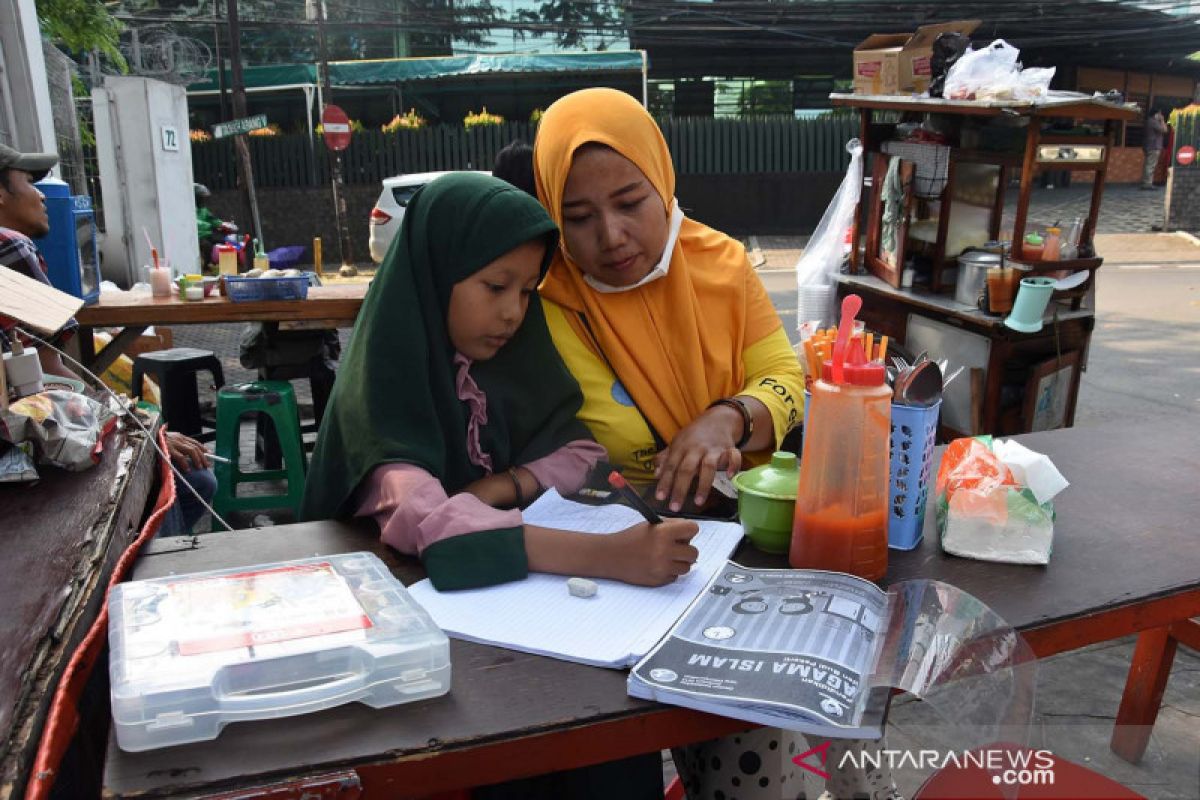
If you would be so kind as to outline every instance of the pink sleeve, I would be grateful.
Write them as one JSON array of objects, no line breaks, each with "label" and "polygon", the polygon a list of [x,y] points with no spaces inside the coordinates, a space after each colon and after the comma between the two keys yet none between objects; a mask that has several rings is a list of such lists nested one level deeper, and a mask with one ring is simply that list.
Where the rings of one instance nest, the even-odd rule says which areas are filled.
[{"label": "pink sleeve", "polygon": [[380,527],[382,541],[406,554],[418,555],[426,548],[437,541],[468,533],[517,527],[523,523],[519,510],[498,510],[465,491],[448,498],[439,480],[420,467],[405,463],[389,463],[376,466],[363,483],[355,516],[375,518]]},{"label": "pink sleeve", "polygon": [[575,494],[585,484],[588,473],[595,464],[607,456],[606,450],[596,442],[587,439],[571,441],[550,454],[522,466],[533,474],[543,489],[556,488],[561,495]]}]

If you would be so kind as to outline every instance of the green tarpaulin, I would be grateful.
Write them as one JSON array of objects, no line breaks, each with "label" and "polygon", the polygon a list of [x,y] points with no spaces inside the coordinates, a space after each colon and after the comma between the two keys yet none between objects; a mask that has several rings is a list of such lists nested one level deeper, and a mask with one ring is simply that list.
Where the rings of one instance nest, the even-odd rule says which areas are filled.
[{"label": "green tarpaulin", "polygon": [[[330,62],[330,79],[333,86],[392,84],[427,79],[503,74],[629,71],[640,72],[643,68],[643,53],[639,51],[621,51],[522,55],[484,55]],[[316,83],[317,78],[316,66],[312,64],[292,64],[244,68],[245,84],[248,89]],[[217,90],[216,70],[211,70],[205,81],[190,84],[189,91]],[[226,71],[226,87],[231,84]]]}]

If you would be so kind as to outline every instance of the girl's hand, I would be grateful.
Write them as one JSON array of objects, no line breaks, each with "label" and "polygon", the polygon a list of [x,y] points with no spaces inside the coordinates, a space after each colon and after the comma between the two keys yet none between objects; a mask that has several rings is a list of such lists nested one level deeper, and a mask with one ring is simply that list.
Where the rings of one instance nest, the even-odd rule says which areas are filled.
[{"label": "girl's hand", "polygon": [[717,406],[708,410],[676,435],[669,446],[656,456],[656,474],[658,478],[656,497],[661,502],[670,498],[669,507],[676,512],[681,509],[692,482],[696,481],[695,504],[702,507],[707,498],[718,470],[723,470],[732,475],[740,469],[742,454],[735,446],[744,422],[738,411],[724,406]]},{"label": "girl's hand", "polygon": [[497,508],[508,507],[512,506],[515,500],[515,491],[510,477],[505,471],[483,477],[466,486],[463,491],[474,495],[487,505]]},{"label": "girl's hand", "polygon": [[676,578],[687,573],[698,558],[698,550],[688,542],[698,533],[698,524],[687,520],[668,520],[656,525],[644,522],[614,534],[597,538],[604,543],[599,566],[604,576],[635,585],[658,586],[673,582]]}]

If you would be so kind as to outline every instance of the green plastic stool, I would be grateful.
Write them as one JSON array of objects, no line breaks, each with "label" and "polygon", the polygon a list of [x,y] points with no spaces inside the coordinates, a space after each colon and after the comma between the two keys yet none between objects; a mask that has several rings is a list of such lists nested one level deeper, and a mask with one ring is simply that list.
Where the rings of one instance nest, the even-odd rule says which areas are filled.
[{"label": "green plastic stool", "polygon": [[[306,464],[301,433],[298,407],[291,383],[284,381],[259,381],[222,387],[217,394],[217,420],[215,452],[229,462],[216,461],[214,468],[218,486],[213,501],[214,510],[223,517],[229,512],[265,509],[288,508],[299,518],[306,473]],[[240,421],[247,414],[265,414],[271,418],[283,459],[283,467],[278,469],[243,472],[238,468]],[[282,494],[238,496],[237,489],[240,484],[282,480],[286,480],[287,490]]]}]

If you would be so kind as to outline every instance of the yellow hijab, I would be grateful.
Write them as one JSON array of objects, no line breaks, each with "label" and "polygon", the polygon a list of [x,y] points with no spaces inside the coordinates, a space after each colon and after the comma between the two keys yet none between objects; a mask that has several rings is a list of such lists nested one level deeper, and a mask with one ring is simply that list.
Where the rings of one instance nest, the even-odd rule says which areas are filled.
[{"label": "yellow hijab", "polygon": [[[667,275],[631,291],[603,294],[591,288],[561,242],[540,290],[542,296],[567,309],[572,326],[585,344],[595,342],[643,414],[667,443],[716,399],[740,392],[745,379],[742,355],[746,348],[778,329],[782,325],[765,292],[747,292],[747,280],[755,280],[741,243],[688,218],[684,220],[672,252]],[[657,124],[634,98],[621,91],[597,87],[575,92],[550,105],[540,122],[534,150],[535,181],[539,198],[561,230],[563,193],[575,151],[584,144],[597,143],[608,146],[635,164],[657,190],[667,215],[675,194],[675,175],[669,151]]]}]

